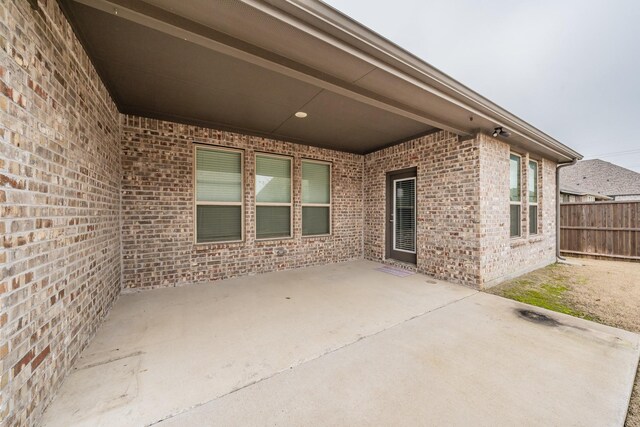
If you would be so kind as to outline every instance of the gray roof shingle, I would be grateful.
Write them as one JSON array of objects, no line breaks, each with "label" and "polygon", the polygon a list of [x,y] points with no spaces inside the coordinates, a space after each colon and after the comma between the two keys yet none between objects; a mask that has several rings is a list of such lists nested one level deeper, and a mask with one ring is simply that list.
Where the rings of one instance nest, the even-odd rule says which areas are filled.
[{"label": "gray roof shingle", "polygon": [[579,161],[576,165],[565,167],[560,170],[560,187],[574,190],[578,190],[587,193],[595,193],[610,196],[633,195],[640,195],[640,173],[635,172],[611,163],[598,159]]}]

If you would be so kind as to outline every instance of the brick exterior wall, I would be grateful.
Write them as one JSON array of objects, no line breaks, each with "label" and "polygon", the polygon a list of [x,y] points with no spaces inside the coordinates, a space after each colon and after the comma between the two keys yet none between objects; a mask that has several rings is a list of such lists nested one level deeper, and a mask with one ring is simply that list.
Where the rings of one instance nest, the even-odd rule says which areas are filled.
[{"label": "brick exterior wall", "polygon": [[526,191],[528,153],[518,152],[523,158],[522,181],[522,238],[511,239],[509,233],[509,163],[510,147],[507,143],[482,134],[464,140],[451,133],[442,131],[369,154],[365,158],[365,200],[364,257],[368,259],[396,264],[393,260],[385,260],[386,188],[386,173],[393,171],[417,167],[417,271],[437,278],[480,288],[485,288],[555,261],[555,163],[546,159],[530,157],[539,161],[539,195],[538,206],[539,234],[528,235],[528,199]]},{"label": "brick exterior wall", "polygon": [[[438,132],[363,156],[221,131],[125,115],[122,130],[122,206],[123,276],[125,288],[154,288],[217,280],[244,275],[361,258],[396,263],[385,259],[386,172],[417,167],[417,271],[441,279],[476,287],[487,287],[513,276],[554,261],[555,252],[555,163],[539,158],[539,210],[540,234],[528,237],[528,211],[526,188],[523,184],[522,238],[511,239],[509,235],[509,144],[484,135],[464,140],[449,132]],[[194,244],[194,205],[193,160],[194,143],[245,149],[245,242],[225,244]],[[254,222],[254,152],[267,152],[294,157],[294,239],[256,241]],[[304,239],[301,235],[300,162],[302,158],[332,161],[333,236]],[[527,168],[523,167],[522,183],[527,183]],[[521,153],[526,166],[528,153]]]},{"label": "brick exterior wall", "polygon": [[[528,236],[528,200],[523,186],[522,238],[509,238],[509,144],[483,134],[465,140],[444,130],[363,156],[234,133],[120,114],[55,1],[40,2],[41,11],[33,11],[26,0],[6,0],[0,4],[0,197],[2,244],[0,255],[0,423],[8,425],[33,425],[123,288],[144,289],[208,282],[238,276],[363,258],[385,261],[385,209],[387,172],[417,167],[417,270],[434,277],[476,287],[486,287],[555,260],[555,162],[539,158],[539,235]],[[194,143],[244,149],[245,239],[244,243],[194,244]],[[255,241],[254,177],[256,151],[293,156],[293,239]],[[304,238],[301,234],[301,160],[307,158],[332,162],[332,236]],[[521,181],[527,183],[526,166]]]},{"label": "brick exterior wall", "polygon": [[[477,135],[480,151],[480,245],[482,249],[480,255],[480,266],[481,276],[477,285],[481,287],[489,287],[526,272],[549,264],[555,261],[556,230],[555,226],[556,202],[555,163],[547,159],[532,157],[526,152],[514,150],[515,153],[521,155],[523,160],[522,175],[522,212],[521,237],[511,239],[509,229],[510,220],[509,209],[509,160],[511,148],[507,143],[485,135]],[[529,235],[528,212],[528,200],[526,184],[528,180],[528,170],[527,165],[530,158],[538,161],[538,235]]]},{"label": "brick exterior wall", "polygon": [[453,133],[442,131],[365,155],[365,258],[377,261],[385,260],[385,225],[386,173],[417,166],[417,260],[416,267],[418,271],[440,279],[476,286],[480,276],[479,267],[478,224],[479,220],[478,181],[479,148],[476,139],[462,140]]},{"label": "brick exterior wall", "polygon": [[[363,258],[363,206],[362,195],[363,173],[363,157],[358,155],[204,128],[130,116],[124,116],[122,132],[122,162],[123,166],[122,199],[123,279],[125,288],[152,288],[218,280],[238,276]],[[245,242],[222,244],[194,244],[194,143],[244,149],[244,168]],[[255,241],[255,155],[256,151],[293,156],[293,239]],[[332,165],[332,235],[328,237],[302,237],[301,212],[301,162],[303,158],[330,161]]]},{"label": "brick exterior wall", "polygon": [[93,335],[120,291],[119,190],[120,186],[119,113],[55,1],[41,2],[41,11],[34,11],[25,0],[0,1],[0,199],[2,242],[0,257],[0,327],[0,420],[3,425],[33,425],[82,350]]}]

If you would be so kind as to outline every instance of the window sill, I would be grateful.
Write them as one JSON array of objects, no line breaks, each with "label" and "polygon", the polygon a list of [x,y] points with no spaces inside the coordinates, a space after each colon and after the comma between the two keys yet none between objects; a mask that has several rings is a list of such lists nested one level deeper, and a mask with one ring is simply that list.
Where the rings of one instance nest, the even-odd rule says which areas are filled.
[{"label": "window sill", "polygon": [[304,235],[301,237],[305,240],[310,240],[314,239],[321,240],[325,240],[332,237],[332,234],[324,234],[320,235]]},{"label": "window sill", "polygon": [[289,236],[287,237],[281,237],[267,238],[255,239],[255,244],[259,245],[263,243],[266,244],[271,244],[279,242],[288,242],[294,240],[294,236]]},{"label": "window sill", "polygon": [[545,236],[543,235],[537,234],[535,235],[530,235],[529,239],[529,243],[534,243],[539,242],[545,240]]},{"label": "window sill", "polygon": [[528,244],[537,243],[545,240],[546,236],[539,234],[534,235],[530,235],[527,237],[512,237],[509,245],[513,248],[523,246]]},{"label": "window sill", "polygon": [[246,244],[244,240],[238,240],[236,241],[228,241],[200,242],[195,242],[193,243],[194,247],[198,248],[215,247],[237,246]]},{"label": "window sill", "polygon": [[528,243],[528,239],[520,236],[521,237],[512,237],[510,243],[510,247],[513,248],[523,246],[527,244]]}]

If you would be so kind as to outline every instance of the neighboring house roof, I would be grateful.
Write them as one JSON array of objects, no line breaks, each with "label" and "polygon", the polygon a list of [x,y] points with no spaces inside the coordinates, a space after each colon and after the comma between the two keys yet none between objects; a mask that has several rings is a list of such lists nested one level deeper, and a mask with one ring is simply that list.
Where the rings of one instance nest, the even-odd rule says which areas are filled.
[{"label": "neighboring house roof", "polygon": [[[358,153],[367,153],[388,145],[441,129],[465,136],[481,132],[492,134],[495,127],[503,127],[512,134],[504,141],[560,162],[581,158],[581,155],[418,58],[333,8],[318,0],[243,0],[212,3],[208,0],[174,1],[170,0],[59,0],[121,112],[212,127]],[[293,115],[302,108],[309,117],[301,121]]]},{"label": "neighboring house roof", "polygon": [[561,186],[560,191],[561,193],[566,194],[578,196],[593,196],[597,200],[611,200],[611,197],[594,192],[586,191],[584,189],[580,189],[572,187],[561,182]]},{"label": "neighboring house roof", "polygon": [[560,182],[561,192],[573,194],[571,191],[581,192],[585,194],[594,194],[610,196],[610,197],[619,196],[640,195],[640,173],[635,172],[617,165],[598,159],[579,161],[576,165],[565,167],[560,170]]}]

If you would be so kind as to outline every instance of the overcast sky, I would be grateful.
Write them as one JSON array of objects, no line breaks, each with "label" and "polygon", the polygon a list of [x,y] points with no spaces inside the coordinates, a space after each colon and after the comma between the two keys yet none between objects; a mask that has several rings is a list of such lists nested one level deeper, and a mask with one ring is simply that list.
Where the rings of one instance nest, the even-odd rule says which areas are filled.
[{"label": "overcast sky", "polygon": [[587,158],[597,157],[640,172],[640,0],[344,0],[325,0],[331,5],[543,131],[580,152]]}]

